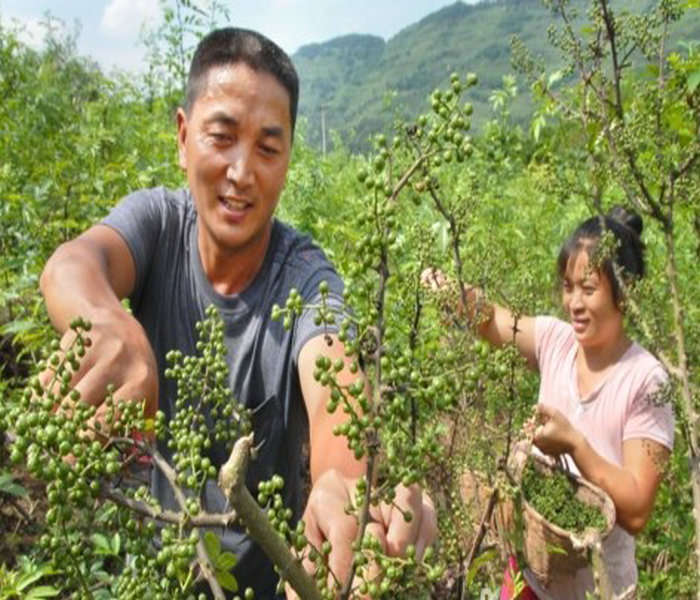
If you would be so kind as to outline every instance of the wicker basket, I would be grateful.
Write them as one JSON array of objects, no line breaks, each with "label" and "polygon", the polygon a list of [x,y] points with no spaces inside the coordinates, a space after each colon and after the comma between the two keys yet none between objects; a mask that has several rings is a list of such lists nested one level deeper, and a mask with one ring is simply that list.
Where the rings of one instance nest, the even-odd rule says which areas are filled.
[{"label": "wicker basket", "polygon": [[[576,487],[575,495],[583,503],[597,507],[605,517],[606,525],[603,531],[590,529],[578,534],[563,529],[549,522],[541,515],[523,498],[524,548],[528,566],[543,585],[547,587],[554,574],[559,575],[573,574],[578,570],[589,565],[588,547],[599,539],[605,539],[612,529],[616,521],[615,507],[610,497],[602,490],[579,476],[566,473]],[[528,459],[533,460],[537,470],[546,476],[561,468],[553,465],[543,457],[532,454]]]}]

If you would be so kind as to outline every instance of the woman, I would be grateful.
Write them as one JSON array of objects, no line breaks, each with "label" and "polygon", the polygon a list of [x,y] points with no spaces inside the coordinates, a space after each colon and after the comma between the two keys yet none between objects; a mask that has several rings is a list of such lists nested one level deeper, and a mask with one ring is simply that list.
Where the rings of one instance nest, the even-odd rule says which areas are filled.
[{"label": "woman", "polygon": [[[496,346],[514,341],[521,354],[540,371],[541,377],[534,444],[542,452],[552,455],[566,455],[571,469],[607,492],[615,504],[618,522],[603,544],[603,556],[610,582],[617,595],[634,587],[637,580],[634,538],[649,518],[665,464],[672,449],[674,428],[671,407],[657,400],[668,378],[659,360],[627,337],[623,322],[625,289],[644,275],[644,248],[640,238],[642,227],[641,217],[617,207],[604,217],[594,217],[583,222],[561,248],[558,261],[562,303],[568,322],[547,316],[518,318],[514,335],[514,317],[507,308],[488,304],[480,313],[477,331]],[[556,576],[546,590],[527,569],[524,578],[538,597],[544,599],[582,599],[595,588],[591,569],[582,569],[573,576]],[[477,305],[483,305],[479,290],[466,289],[468,316],[474,318]],[[434,288],[441,287],[441,274],[424,272],[424,280]],[[600,241],[611,238],[606,233],[613,235],[614,246]]]}]

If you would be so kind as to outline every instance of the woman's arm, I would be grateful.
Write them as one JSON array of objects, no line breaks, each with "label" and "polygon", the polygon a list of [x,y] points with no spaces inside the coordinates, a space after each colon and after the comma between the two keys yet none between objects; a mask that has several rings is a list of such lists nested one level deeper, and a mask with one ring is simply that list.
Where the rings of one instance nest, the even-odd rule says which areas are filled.
[{"label": "woman's arm", "polygon": [[[527,361],[530,368],[537,368],[535,349],[535,317],[523,316],[516,317],[508,308],[489,302],[481,288],[466,285],[462,294],[458,294],[458,305],[456,309],[458,316],[465,317],[475,328],[479,335],[495,346],[499,346],[514,342],[520,353]],[[435,292],[443,292],[455,285],[441,271],[433,269],[426,269],[421,276],[421,280],[424,286]]]},{"label": "woman's arm", "polygon": [[612,499],[616,509],[618,524],[634,536],[643,528],[651,513],[658,488],[663,478],[665,466],[671,453],[667,448],[659,443],[646,438],[632,439],[623,442],[623,466],[615,465],[598,454],[581,432],[572,425],[560,411],[542,404],[537,404],[537,411],[542,424],[536,429],[533,442],[543,453],[555,455],[569,453],[583,477],[604,490]]}]

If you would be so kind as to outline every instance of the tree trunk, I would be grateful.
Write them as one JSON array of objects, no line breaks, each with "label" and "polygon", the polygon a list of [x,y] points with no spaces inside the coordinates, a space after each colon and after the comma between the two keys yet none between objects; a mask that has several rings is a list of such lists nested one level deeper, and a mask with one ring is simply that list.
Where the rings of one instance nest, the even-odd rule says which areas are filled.
[{"label": "tree trunk", "polygon": [[[696,572],[700,574],[700,462],[698,440],[698,431],[699,421],[690,384],[688,360],[686,351],[683,308],[680,299],[675,258],[675,242],[673,234],[673,224],[670,220],[664,228],[667,256],[666,270],[669,282],[672,301],[678,366],[676,375],[680,381],[681,387],[681,402],[680,407],[685,414],[688,424],[688,440],[689,466],[693,497],[693,515],[695,530],[695,556]],[[700,600],[700,583],[696,588],[696,600]]]}]

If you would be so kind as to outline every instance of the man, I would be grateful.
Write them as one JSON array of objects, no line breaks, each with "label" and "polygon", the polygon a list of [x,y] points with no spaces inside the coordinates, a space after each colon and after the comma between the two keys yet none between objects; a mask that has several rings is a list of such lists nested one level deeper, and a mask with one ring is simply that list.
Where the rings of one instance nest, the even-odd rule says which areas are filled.
[{"label": "man", "polygon": [[[309,435],[312,489],[303,516],[308,537],[316,546],[329,539],[333,548],[329,564],[340,580],[348,573],[352,558],[350,546],[358,530],[356,520],[343,512],[365,467],[331,431],[342,415],[329,415],[325,409],[330,391],[313,380],[314,363],[318,354],[345,360],[343,347],[334,333],[328,346],[326,329],[313,323],[313,313],[300,316],[289,331],[269,318],[273,304],[283,304],[291,288],[298,289],[305,303],[316,300],[320,281],[328,281],[330,303],[341,305],[342,283],[322,252],[306,238],[273,218],[289,164],[298,99],[298,78],[289,58],[274,43],[253,31],[225,29],[213,32],[200,42],[190,69],[185,107],[177,112],[179,161],[187,176],[189,190],[144,189],[125,198],[104,221],[58,249],[47,264],[40,281],[51,319],[58,331],[65,333],[72,318],[78,315],[91,319],[93,344],[73,382],[85,400],[100,405],[108,383],[115,384],[117,398],[146,398],[149,413],[157,406],[172,418],[176,391],[173,382],[164,378],[165,354],[174,347],[186,354],[195,354],[195,323],[203,318],[205,307],[214,303],[223,319],[233,393],[253,411],[253,427],[260,454],[251,464],[247,483],[254,492],[258,482],[277,473],[285,478],[285,499],[299,517],[301,510],[301,446]],[[416,544],[419,552],[434,538],[436,526],[433,506],[417,487],[398,489],[397,504],[416,517],[406,524],[400,509],[385,507],[369,527],[391,554],[401,553],[408,544]],[[241,589],[252,586],[258,598],[274,597],[276,578],[268,560],[239,528],[222,532],[223,543],[240,556],[235,573]],[[157,471],[152,490],[164,506],[173,506],[172,490]],[[225,499],[212,481],[206,489],[206,509],[223,510]],[[227,458],[223,448],[212,448],[212,457],[218,466]],[[119,301],[130,297],[133,316],[126,312]],[[347,368],[339,376],[350,378]],[[159,447],[169,457],[165,443]]]}]

